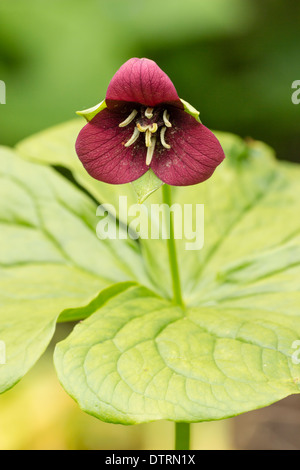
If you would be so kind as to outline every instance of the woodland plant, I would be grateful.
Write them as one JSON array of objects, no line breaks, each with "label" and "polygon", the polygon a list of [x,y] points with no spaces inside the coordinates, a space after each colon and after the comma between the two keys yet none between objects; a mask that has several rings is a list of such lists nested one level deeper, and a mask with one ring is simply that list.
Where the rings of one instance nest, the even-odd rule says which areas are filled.
[{"label": "woodland plant", "polygon": [[[0,392],[4,392],[16,384],[43,354],[53,336],[57,322],[79,321],[70,335],[55,347],[54,361],[60,383],[85,412],[110,423],[133,424],[163,419],[176,422],[176,449],[186,449],[189,445],[189,423],[222,419],[265,406],[299,391],[300,370],[297,347],[300,336],[300,272],[299,165],[277,161],[271,149],[263,143],[222,132],[211,132],[200,122],[198,111],[178,96],[175,87],[167,76],[152,60],[134,58],[125,63],[110,81],[105,100],[92,108],[78,113],[88,121],[84,128],[79,118],[29,137],[14,148],[1,147],[1,205],[0,212],[1,234],[0,258],[1,268],[0,348]],[[139,201],[141,210],[163,202],[164,224],[168,226],[167,237],[137,237],[143,228],[129,224],[131,215],[118,203],[121,196],[127,198],[129,207]],[[200,250],[186,250],[186,237],[176,237],[178,225],[184,223],[169,210],[174,204],[184,211],[185,205],[204,205],[204,247]],[[136,229],[136,237],[121,236],[113,238],[96,234],[98,205],[113,204],[121,234]],[[56,168],[63,167],[71,172],[72,180],[63,176]],[[160,226],[152,212],[147,210],[150,225]]]}]

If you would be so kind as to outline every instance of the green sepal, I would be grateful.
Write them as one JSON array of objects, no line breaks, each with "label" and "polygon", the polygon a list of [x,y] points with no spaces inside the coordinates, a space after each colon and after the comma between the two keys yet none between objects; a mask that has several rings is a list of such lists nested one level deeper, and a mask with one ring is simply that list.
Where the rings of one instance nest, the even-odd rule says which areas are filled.
[{"label": "green sepal", "polygon": [[184,107],[184,111],[193,116],[197,121],[201,123],[200,116],[199,118],[200,113],[199,111],[186,101],[182,99],[180,99]]},{"label": "green sepal", "polygon": [[102,101],[96,105],[88,109],[80,111],[77,111],[76,114],[85,118],[88,122],[92,120],[97,114],[107,107],[105,100]]},{"label": "green sepal", "polygon": [[154,192],[158,189],[164,184],[155,174],[150,168],[145,174],[138,179],[131,183],[138,197],[138,203],[141,204]]}]

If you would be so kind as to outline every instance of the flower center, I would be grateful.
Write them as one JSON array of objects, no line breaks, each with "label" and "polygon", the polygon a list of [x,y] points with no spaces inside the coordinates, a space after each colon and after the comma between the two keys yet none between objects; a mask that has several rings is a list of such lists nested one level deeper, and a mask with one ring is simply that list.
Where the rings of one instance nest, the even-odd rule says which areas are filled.
[{"label": "flower center", "polygon": [[150,165],[152,160],[157,139],[157,134],[159,131],[160,141],[163,147],[170,150],[171,146],[165,142],[165,134],[168,128],[172,127],[167,109],[164,110],[161,117],[161,109],[157,109],[148,107],[142,111],[140,117],[137,119],[138,112],[135,108],[126,119],[119,124],[119,127],[125,127],[135,120],[135,127],[132,135],[129,140],[125,143],[125,147],[128,147],[135,143],[141,133],[145,133],[145,145],[147,149],[146,160],[146,165]]}]

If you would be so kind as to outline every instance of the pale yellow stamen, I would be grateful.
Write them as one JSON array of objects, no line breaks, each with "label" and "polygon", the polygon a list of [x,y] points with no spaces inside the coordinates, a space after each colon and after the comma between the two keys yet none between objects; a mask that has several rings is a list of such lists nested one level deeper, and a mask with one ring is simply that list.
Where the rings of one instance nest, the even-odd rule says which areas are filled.
[{"label": "pale yellow stamen", "polygon": [[124,145],[126,147],[128,147],[134,143],[138,138],[140,133],[138,129],[137,128],[136,126],[134,129],[134,131],[131,137]]},{"label": "pale yellow stamen", "polygon": [[[158,124],[154,122],[150,123],[147,125],[142,125],[138,122],[137,122],[132,135],[128,141],[123,146],[128,147],[135,143],[139,136],[141,132],[145,134],[145,145],[147,149],[146,160],[146,164],[148,167],[151,163],[153,158],[156,142],[156,133],[158,130]],[[167,110],[164,110],[163,115],[163,121],[165,126],[161,128],[160,133],[160,140],[163,147],[170,150],[171,146],[165,142],[165,135],[167,128],[173,127],[169,119],[169,115]],[[119,124],[119,127],[124,127],[131,123],[135,118],[138,113],[138,111],[134,109],[130,114],[124,121]],[[144,113],[146,118],[150,120],[153,116],[153,112],[154,108],[147,107]]]},{"label": "pale yellow stamen", "polygon": [[165,133],[167,129],[168,128],[164,127],[161,130],[160,135],[160,139],[162,144],[166,149],[170,149],[171,147],[170,145],[166,143],[165,138]]},{"label": "pale yellow stamen", "polygon": [[150,147],[151,145],[151,137],[152,135],[150,130],[148,129],[146,130],[145,139],[145,143],[146,147]]},{"label": "pale yellow stamen", "polygon": [[168,110],[164,110],[163,116],[163,120],[166,127],[172,127],[172,125],[169,120],[169,115],[167,111]]},{"label": "pale yellow stamen", "polygon": [[150,125],[149,128],[149,129],[151,133],[155,133],[157,131],[158,127],[157,123],[154,123]]},{"label": "pale yellow stamen", "polygon": [[131,123],[136,116],[138,112],[138,111],[134,109],[131,113],[124,121],[119,124],[119,127],[124,127]]},{"label": "pale yellow stamen", "polygon": [[156,141],[156,137],[154,136],[152,136],[151,144],[147,149],[146,161],[146,165],[149,166],[151,163],[153,157]]},{"label": "pale yellow stamen", "polygon": [[151,119],[153,116],[153,108],[149,107],[148,106],[145,112],[145,116],[149,119]]},{"label": "pale yellow stamen", "polygon": [[146,131],[148,128],[148,126],[141,126],[140,123],[137,123],[136,126],[140,132],[146,132]]}]

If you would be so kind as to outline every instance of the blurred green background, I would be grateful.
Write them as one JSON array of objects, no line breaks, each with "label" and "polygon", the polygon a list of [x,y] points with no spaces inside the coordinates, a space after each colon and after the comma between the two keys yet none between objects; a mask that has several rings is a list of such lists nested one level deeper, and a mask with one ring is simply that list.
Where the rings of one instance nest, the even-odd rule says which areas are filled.
[{"label": "blurred green background", "polygon": [[190,102],[201,111],[202,121],[210,128],[228,131],[266,141],[275,148],[280,158],[299,160],[299,121],[300,107],[291,103],[291,83],[300,77],[299,51],[300,35],[300,4],[298,0],[180,0],[154,0],[147,2],[132,0],[0,0],[0,78],[7,84],[7,104],[0,108],[0,142],[6,144],[13,144],[25,136],[51,125],[73,118],[76,110],[92,106],[104,98],[108,82],[121,64],[131,57],[147,57],[155,60],[174,82],[180,96]]},{"label": "blurred green background", "polygon": [[[50,126],[73,118],[76,110],[90,107],[104,98],[109,81],[117,69],[131,57],[147,57],[153,59],[172,79],[180,96],[200,110],[203,123],[210,128],[231,132],[265,141],[275,149],[279,158],[300,162],[300,138],[299,133],[300,107],[291,103],[292,81],[300,79],[299,45],[300,41],[300,4],[298,0],[153,0],[147,2],[131,0],[0,0],[0,79],[6,83],[6,105],[0,105],[0,143],[10,145],[31,134]],[[172,424],[166,422],[127,428],[104,424],[82,413],[60,387],[53,370],[50,349],[35,368],[15,389],[0,398],[0,449],[41,448],[167,449],[172,447]],[[250,427],[253,431],[248,439],[241,440],[241,432],[249,431],[249,421],[242,417],[221,422],[193,425],[193,448],[225,449],[258,447],[267,433],[259,427],[259,423],[273,423],[274,413],[263,419],[260,411],[252,413]],[[300,442],[292,431],[297,414],[294,407],[299,408],[299,401],[293,402],[290,422],[282,411],[291,400],[278,405],[285,420],[283,437],[274,438],[274,426],[268,427],[270,437],[265,446],[300,448]],[[58,334],[64,335],[64,329],[60,325]],[[256,443],[252,435],[259,433]]]}]

